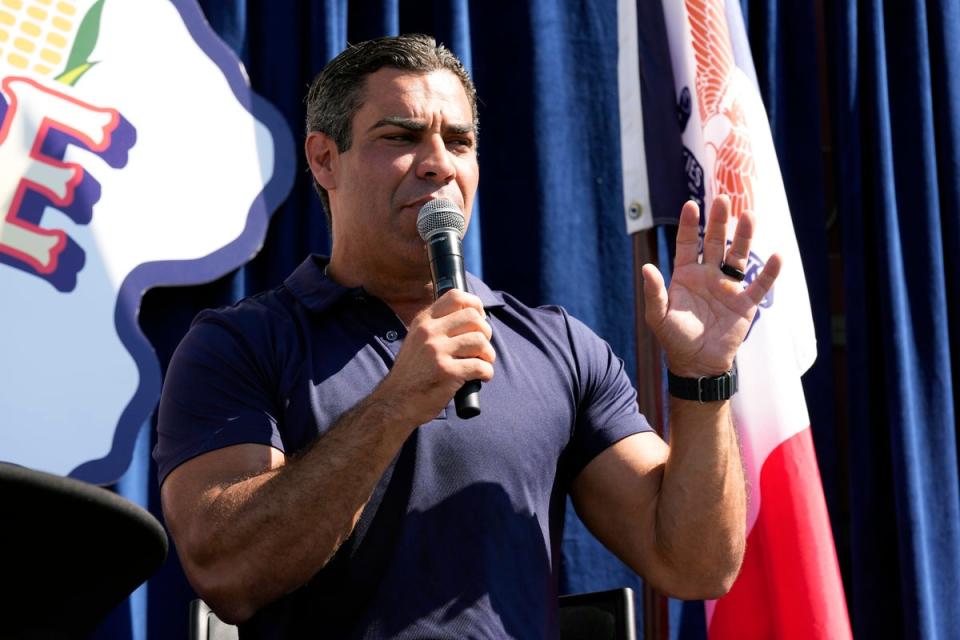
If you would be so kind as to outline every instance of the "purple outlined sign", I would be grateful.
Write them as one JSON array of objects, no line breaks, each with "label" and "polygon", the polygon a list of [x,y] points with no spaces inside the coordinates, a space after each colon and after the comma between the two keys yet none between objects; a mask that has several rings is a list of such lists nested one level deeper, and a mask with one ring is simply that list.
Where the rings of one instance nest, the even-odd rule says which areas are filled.
[{"label": "purple outlined sign", "polygon": [[104,484],[117,480],[129,465],[137,433],[156,405],[160,388],[160,364],[136,321],[142,296],[151,286],[206,283],[243,265],[262,247],[270,216],[288,194],[294,179],[295,155],[291,132],[277,111],[251,91],[239,60],[210,28],[194,0],[81,0],[53,3],[25,0],[0,6],[0,301],[0,460]]}]

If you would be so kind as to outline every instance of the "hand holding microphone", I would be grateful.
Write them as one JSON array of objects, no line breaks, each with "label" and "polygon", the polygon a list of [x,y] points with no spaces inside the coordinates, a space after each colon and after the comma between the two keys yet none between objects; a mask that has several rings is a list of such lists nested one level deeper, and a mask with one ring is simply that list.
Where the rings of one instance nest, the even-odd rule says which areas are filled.
[{"label": "hand holding microphone", "polygon": [[[436,299],[451,289],[466,291],[465,273],[461,241],[466,225],[464,215],[453,202],[442,198],[425,203],[418,214],[417,223],[418,231],[427,247]],[[479,393],[481,385],[480,380],[469,380],[455,393],[455,406],[458,417],[466,419],[480,415]]]}]

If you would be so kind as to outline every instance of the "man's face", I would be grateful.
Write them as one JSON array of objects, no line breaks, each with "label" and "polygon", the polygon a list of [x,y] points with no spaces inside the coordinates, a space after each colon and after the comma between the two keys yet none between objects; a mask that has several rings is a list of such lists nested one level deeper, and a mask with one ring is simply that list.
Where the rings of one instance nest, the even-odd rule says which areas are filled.
[{"label": "man's face", "polygon": [[362,104],[352,121],[353,144],[347,152],[334,154],[333,166],[334,188],[328,189],[333,215],[335,249],[350,259],[386,269],[398,269],[406,267],[427,268],[423,245],[416,229],[416,217],[422,205],[430,199],[445,198],[457,204],[469,220],[478,181],[476,140],[471,107],[460,80],[453,73],[444,70],[424,74],[382,68],[367,77]]}]

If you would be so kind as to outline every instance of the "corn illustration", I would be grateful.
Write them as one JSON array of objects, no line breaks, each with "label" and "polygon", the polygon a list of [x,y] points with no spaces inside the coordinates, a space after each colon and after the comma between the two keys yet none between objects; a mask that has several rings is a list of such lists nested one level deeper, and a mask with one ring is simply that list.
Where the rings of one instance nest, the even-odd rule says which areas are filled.
[{"label": "corn illustration", "polygon": [[51,78],[72,86],[85,73],[97,63],[88,60],[98,38],[100,21],[104,0],[97,0],[91,4],[88,0],[0,0],[0,66],[5,66],[16,72],[30,72]]}]

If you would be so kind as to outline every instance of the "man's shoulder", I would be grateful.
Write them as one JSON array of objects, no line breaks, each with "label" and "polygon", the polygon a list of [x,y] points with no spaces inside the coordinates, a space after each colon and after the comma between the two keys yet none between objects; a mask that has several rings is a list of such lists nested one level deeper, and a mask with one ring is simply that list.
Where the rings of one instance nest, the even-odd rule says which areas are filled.
[{"label": "man's shoulder", "polygon": [[467,282],[469,290],[480,298],[487,310],[500,308],[517,315],[535,320],[550,320],[562,319],[568,315],[565,309],[559,305],[551,304],[532,306],[525,303],[515,296],[505,291],[494,289],[481,279],[473,274],[467,273]]},{"label": "man's shoulder", "polygon": [[298,301],[283,284],[273,288],[244,298],[232,304],[204,310],[197,314],[192,323],[192,329],[203,324],[211,324],[244,332],[254,331],[272,326],[289,325],[297,313]]},{"label": "man's shoulder", "polygon": [[[482,288],[471,288],[484,302],[484,307],[502,322],[527,328],[522,334],[537,342],[552,342],[560,346],[576,350],[584,342],[604,342],[586,323],[573,316],[563,305],[553,304],[529,305],[507,292],[493,289],[477,279]],[[488,304],[488,300],[497,300],[495,305]],[[468,280],[468,284],[473,285],[473,281]]]},{"label": "man's shoulder", "polygon": [[325,277],[323,270],[326,259],[322,256],[311,255],[305,260],[281,283],[271,288],[241,299],[235,303],[205,310],[199,313],[192,324],[213,323],[229,328],[235,328],[253,331],[272,326],[286,326],[293,322],[301,315],[314,310],[318,293],[327,293],[327,298],[332,298],[327,289],[340,289]]}]

